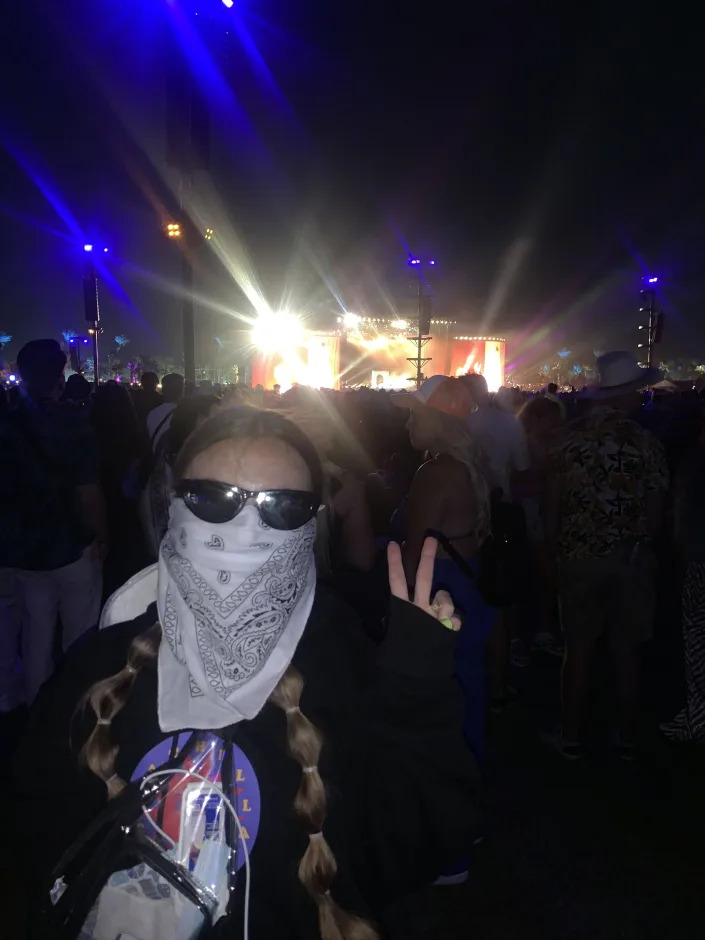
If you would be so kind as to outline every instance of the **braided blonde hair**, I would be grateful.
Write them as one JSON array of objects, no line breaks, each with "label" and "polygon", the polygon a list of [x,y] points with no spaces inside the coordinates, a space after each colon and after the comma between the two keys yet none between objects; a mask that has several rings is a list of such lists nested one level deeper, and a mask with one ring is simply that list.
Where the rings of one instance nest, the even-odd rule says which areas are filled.
[{"label": "braided blonde hair", "polygon": [[115,772],[115,763],[119,747],[114,743],[111,733],[111,723],[124,706],[134,685],[138,671],[157,657],[161,635],[161,627],[157,622],[145,632],[135,637],[128,648],[127,661],[122,670],[110,677],[97,681],[88,691],[79,704],[79,709],[90,706],[98,720],[80,752],[78,759],[106,784],[109,799],[118,795],[127,784]]}]

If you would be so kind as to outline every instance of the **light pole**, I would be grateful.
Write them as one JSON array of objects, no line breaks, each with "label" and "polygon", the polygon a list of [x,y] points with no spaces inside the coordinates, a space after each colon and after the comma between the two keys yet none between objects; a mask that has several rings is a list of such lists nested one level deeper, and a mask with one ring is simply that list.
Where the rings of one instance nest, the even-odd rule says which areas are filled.
[{"label": "light pole", "polygon": [[[193,295],[194,272],[191,252],[196,248],[194,227],[187,224],[185,213],[188,207],[196,173],[208,170],[210,145],[210,117],[207,103],[177,38],[172,37],[167,75],[167,119],[166,152],[167,162],[178,171],[180,223],[172,222],[167,230],[168,237],[182,240],[181,276],[183,296],[181,306],[185,380],[192,388],[195,384],[195,305]],[[234,0],[221,0],[222,5],[228,8],[234,7]],[[214,234],[212,229],[207,229],[204,240],[210,240]],[[213,9],[217,8],[217,0],[213,0]],[[198,236],[202,242],[204,236],[201,232]]]},{"label": "light pole", "polygon": [[100,318],[97,274],[93,260],[93,244],[84,244],[84,251],[86,255],[83,277],[84,311],[85,318],[91,325],[89,332],[92,337],[94,368],[94,388],[98,389],[99,381],[99,346]]},{"label": "light pole", "polygon": [[658,281],[658,277],[643,278],[647,286],[641,289],[641,302],[640,313],[647,313],[647,323],[639,326],[639,330],[647,329],[647,343],[638,343],[638,348],[647,348],[647,367],[652,369],[653,361],[653,346],[662,341],[664,313],[656,310],[656,285]]},{"label": "light pole", "polygon": [[416,348],[416,356],[406,358],[416,369],[415,383],[418,390],[423,381],[423,368],[432,358],[423,356],[423,350],[431,338],[430,333],[432,305],[432,296],[426,291],[427,283],[423,275],[423,267],[435,268],[436,264],[435,259],[424,262],[420,258],[410,257],[407,265],[414,271],[417,276],[417,336],[409,338]]}]

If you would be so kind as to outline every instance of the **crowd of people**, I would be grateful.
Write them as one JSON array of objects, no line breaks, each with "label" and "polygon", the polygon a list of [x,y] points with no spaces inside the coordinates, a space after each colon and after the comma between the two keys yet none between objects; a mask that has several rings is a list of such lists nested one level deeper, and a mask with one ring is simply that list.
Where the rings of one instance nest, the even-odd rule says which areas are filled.
[{"label": "crowd of people", "polygon": [[[188,391],[181,375],[143,374],[138,389],[109,382],[94,389],[79,375],[64,381],[66,356],[53,339],[28,342],[17,358],[22,391],[0,397],[0,713],[30,708],[18,765],[31,753],[35,775],[18,775],[17,790],[29,853],[34,894],[29,936],[86,938],[236,936],[365,940],[383,936],[383,905],[428,883],[454,884],[467,878],[469,850],[483,836],[481,784],[488,713],[501,714],[516,695],[508,676],[538,654],[562,657],[561,724],[540,730],[545,744],[567,761],[589,760],[593,665],[603,646],[609,655],[613,708],[610,744],[617,761],[636,762],[646,714],[641,687],[641,649],[653,636],[663,558],[676,568],[684,652],[685,697],[680,713],[664,717],[660,732],[673,743],[705,743],[705,557],[703,405],[696,394],[659,398],[643,392],[658,379],[626,352],[609,352],[598,359],[598,384],[586,394],[561,394],[555,386],[532,396],[507,387],[492,396],[482,375],[431,376],[412,392],[203,387]],[[49,824],[38,808],[48,774],[62,809]]]}]

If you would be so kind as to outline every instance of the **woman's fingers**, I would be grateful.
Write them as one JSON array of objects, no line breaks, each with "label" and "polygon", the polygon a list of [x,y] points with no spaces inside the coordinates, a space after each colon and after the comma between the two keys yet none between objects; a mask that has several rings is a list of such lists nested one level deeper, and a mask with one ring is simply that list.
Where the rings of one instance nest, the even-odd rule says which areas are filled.
[{"label": "woman's fingers", "polygon": [[460,617],[456,615],[454,605],[451,597],[446,591],[440,590],[433,598],[430,610],[431,615],[439,621],[449,621],[454,632],[460,631],[462,623]]},{"label": "woman's fingers", "polygon": [[403,566],[400,546],[394,542],[390,542],[387,549],[388,570],[390,590],[392,595],[405,601],[409,601],[408,588],[406,578]]},{"label": "woman's fingers", "polygon": [[438,542],[434,537],[427,537],[424,541],[416,574],[414,604],[428,611],[430,607],[430,599],[434,568]]},{"label": "woman's fingers", "polygon": [[431,605],[432,615],[438,620],[452,618],[455,612],[454,604],[448,592],[441,590],[434,595]]}]

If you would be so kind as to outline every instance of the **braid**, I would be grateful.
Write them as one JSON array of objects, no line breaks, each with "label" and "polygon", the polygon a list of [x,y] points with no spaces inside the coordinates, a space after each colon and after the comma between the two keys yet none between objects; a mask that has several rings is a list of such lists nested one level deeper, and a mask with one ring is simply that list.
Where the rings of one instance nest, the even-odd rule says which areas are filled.
[{"label": "braid", "polygon": [[[332,898],[329,889],[337,871],[336,860],[321,830],[326,818],[326,790],[318,771],[318,762],[323,743],[321,732],[300,712],[299,704],[304,683],[301,674],[291,664],[270,697],[270,701],[285,712],[287,721],[287,736],[289,752],[302,768],[302,776],[293,807],[309,836],[309,843],[298,867],[298,878],[317,904],[321,940],[380,940],[377,932],[364,920],[343,910]],[[161,628],[158,623],[133,639],[128,650],[126,666],[115,675],[99,681],[88,690],[79,707],[90,705],[98,720],[81,751],[80,758],[107,786],[109,799],[117,796],[125,787],[125,782],[115,774],[115,762],[119,749],[112,739],[109,725],[126,703],[140,669],[152,662],[157,655],[161,636]]]},{"label": "braid", "polygon": [[138,671],[154,660],[158,651],[162,628],[157,622],[145,632],[135,637],[129,646],[126,665],[117,673],[93,684],[82,700],[78,708],[85,708],[89,703],[98,721],[81,749],[80,758],[107,786],[109,800],[118,795],[125,787],[125,782],[115,774],[115,763],[119,749],[111,734],[111,722],[125,705],[134,685]]},{"label": "braid", "polygon": [[309,844],[299,864],[298,877],[318,906],[319,929],[322,940],[378,940],[378,934],[365,920],[344,911],[332,898],[329,889],[337,871],[336,859],[321,831],[326,817],[326,790],[318,771],[318,762],[323,743],[321,732],[300,711],[299,705],[304,683],[301,674],[291,664],[270,697],[270,701],[285,712],[287,721],[287,740],[290,754],[302,767],[302,776],[294,803],[294,809],[309,835]]}]

